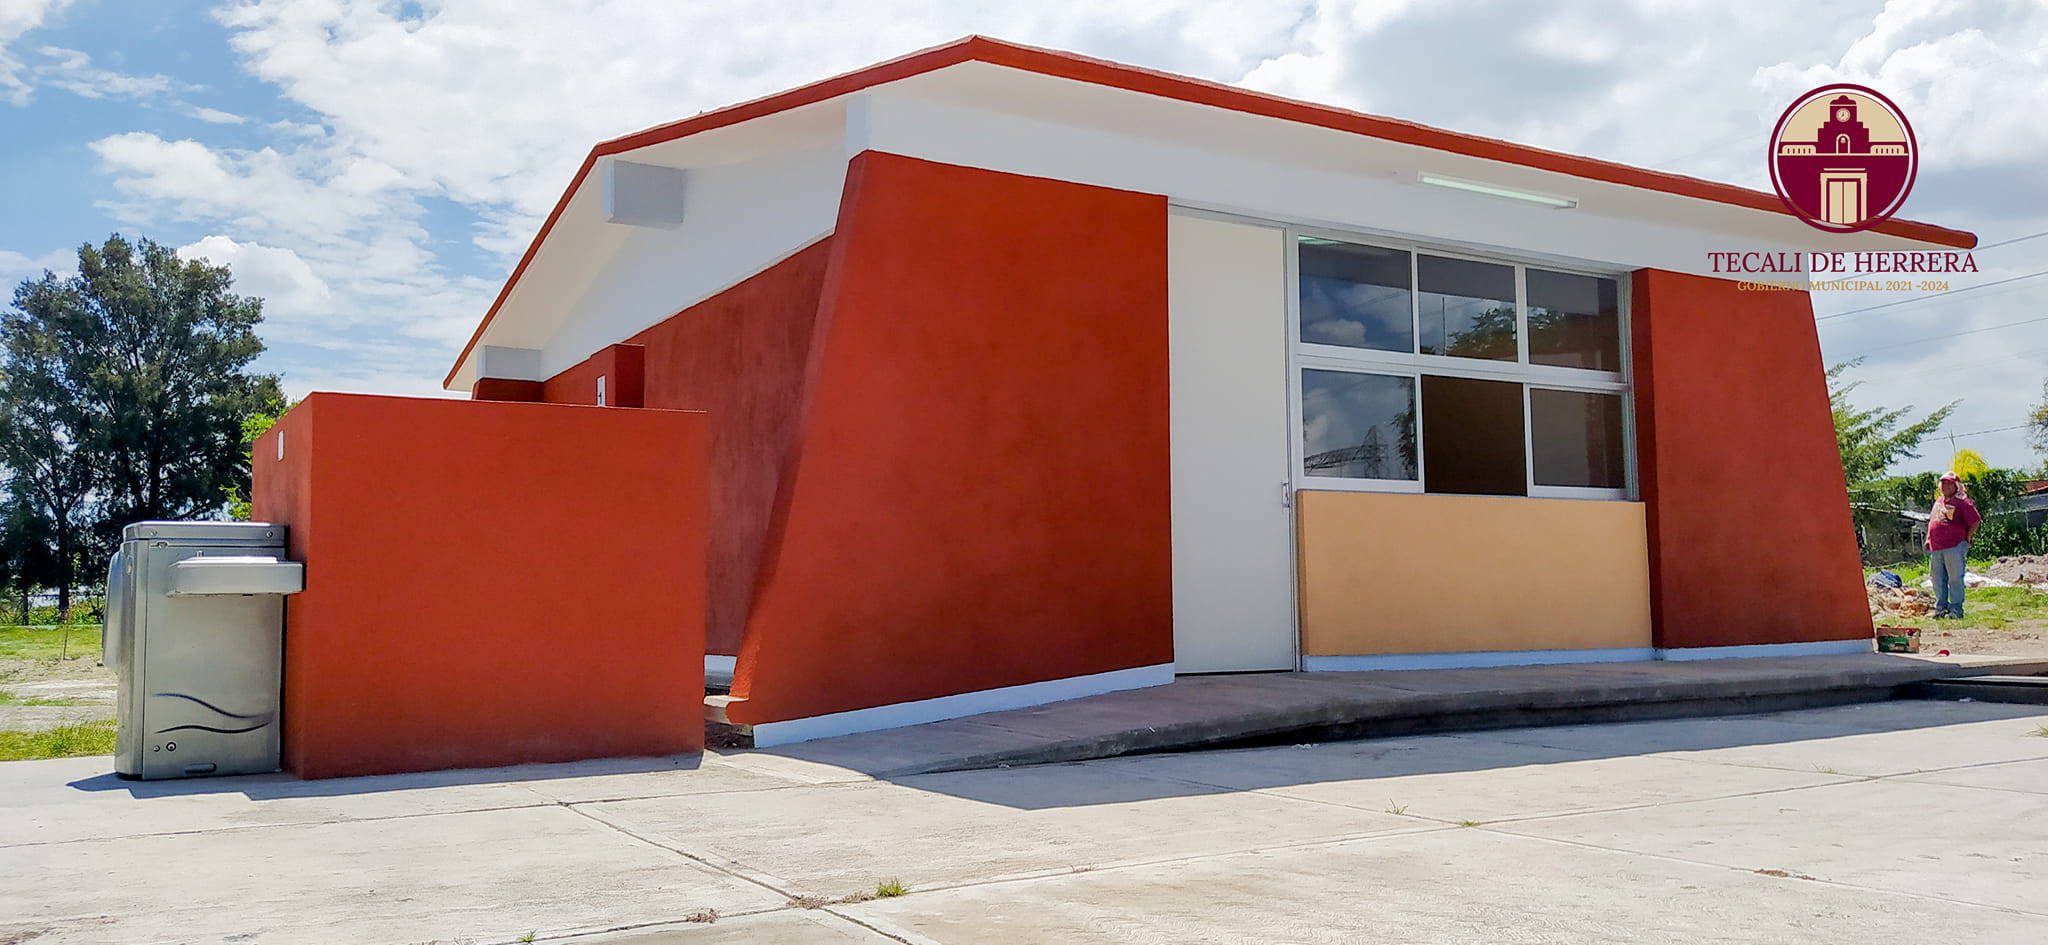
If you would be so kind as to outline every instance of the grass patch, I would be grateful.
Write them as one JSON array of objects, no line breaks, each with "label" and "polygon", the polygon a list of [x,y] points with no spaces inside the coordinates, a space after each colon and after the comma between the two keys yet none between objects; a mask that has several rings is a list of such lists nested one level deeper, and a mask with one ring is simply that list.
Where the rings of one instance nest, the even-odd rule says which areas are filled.
[{"label": "grass patch", "polygon": [[910,890],[898,879],[892,878],[878,883],[875,895],[879,898],[890,898],[897,897],[907,894]]},{"label": "grass patch", "polygon": [[33,697],[25,698],[4,690],[0,690],[0,705],[37,706],[51,706],[55,707],[72,706],[88,704],[85,700],[62,698],[39,698]]},{"label": "grass patch", "polygon": [[0,761],[30,760],[110,754],[115,750],[116,722],[109,720],[63,726],[38,732],[0,731]]},{"label": "grass patch", "polygon": [[[2032,629],[2048,623],[2048,592],[2033,590],[2025,587],[1987,588],[1966,589],[1964,601],[1965,616],[1961,621],[1936,620],[1931,617],[1907,618],[1880,618],[1885,625],[1918,627],[1922,629],[1963,627],[1999,630],[2014,629]],[[1931,592],[1917,586],[1918,577],[1906,581],[1906,585],[1917,590],[1932,602]]]},{"label": "grass patch", "polygon": [[1390,801],[1390,805],[1386,810],[1387,813],[1394,815],[1404,815],[1408,808],[1407,805],[1396,804]]},{"label": "grass patch", "polygon": [[101,648],[101,627],[97,625],[73,625],[68,628],[68,644],[66,640],[66,627],[30,627],[14,626],[0,627],[0,660],[20,660],[97,659]]},{"label": "grass patch", "polygon": [[1470,828],[1482,826],[1484,822],[1473,820],[1462,820],[1459,824],[1460,827]]},{"label": "grass patch", "polygon": [[2030,734],[2035,737],[2039,737],[2048,738],[2048,725],[2043,725],[2031,733]]}]

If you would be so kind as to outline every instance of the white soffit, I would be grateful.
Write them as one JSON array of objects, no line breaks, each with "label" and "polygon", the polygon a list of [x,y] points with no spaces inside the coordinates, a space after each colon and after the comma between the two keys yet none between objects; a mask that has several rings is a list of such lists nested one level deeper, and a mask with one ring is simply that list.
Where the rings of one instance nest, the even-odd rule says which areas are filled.
[{"label": "white soffit", "polygon": [[[450,379],[447,390],[469,390],[477,377],[478,349],[487,344],[501,347],[541,349],[554,337],[577,302],[628,239],[632,226],[605,223],[600,170],[596,165],[577,183],[560,215],[491,320]],[[844,96],[608,156],[639,163],[687,170],[743,163],[770,156],[842,144],[845,135],[846,105]]]},{"label": "white soffit", "polygon": [[[1564,195],[1579,201],[1577,209],[1537,211],[1639,221],[1713,237],[1730,250],[1785,248],[1840,250],[1953,250],[1905,238],[1868,231],[1845,235],[1820,232],[1791,215],[1448,152],[1330,128],[1052,76],[972,60],[891,83],[873,90],[880,95],[908,96],[941,104],[1120,136],[1166,142],[1189,148],[1353,176],[1411,183],[1419,171],[1538,193]],[[1633,268],[1652,262],[1618,258],[1601,261]],[[1461,201],[1498,199],[1451,193],[1440,196]],[[1759,170],[1764,169],[1764,142],[1756,146]],[[1215,208],[1256,214],[1257,207]],[[1527,251],[1537,247],[1499,247]]]}]

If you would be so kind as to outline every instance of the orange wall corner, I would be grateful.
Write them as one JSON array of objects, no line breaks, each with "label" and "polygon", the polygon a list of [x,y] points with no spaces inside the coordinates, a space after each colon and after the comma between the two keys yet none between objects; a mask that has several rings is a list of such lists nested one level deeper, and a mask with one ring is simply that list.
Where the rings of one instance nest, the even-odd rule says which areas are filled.
[{"label": "orange wall corner", "polygon": [[1742,291],[1736,281],[1641,269],[1633,274],[1631,312],[1640,492],[1647,509],[1655,645],[1664,649],[1868,639],[1873,631],[1826,389],[1825,372],[1808,294],[1788,291]]},{"label": "orange wall corner", "polygon": [[312,778],[696,751],[702,747],[705,418],[702,414],[321,393],[308,396],[258,441],[253,453],[254,517],[289,525],[293,555],[306,564],[306,589],[287,598],[283,725],[285,767]]},{"label": "orange wall corner", "polygon": [[1171,662],[1172,640],[1168,438],[1166,198],[864,152],[851,162],[816,320],[790,479],[778,503],[773,549],[739,655],[730,717],[748,724],[784,720]]}]

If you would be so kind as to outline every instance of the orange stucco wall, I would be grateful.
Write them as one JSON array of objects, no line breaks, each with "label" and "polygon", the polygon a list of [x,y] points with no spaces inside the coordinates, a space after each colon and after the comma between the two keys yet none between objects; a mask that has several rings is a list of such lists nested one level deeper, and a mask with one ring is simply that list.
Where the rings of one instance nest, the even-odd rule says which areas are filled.
[{"label": "orange stucco wall", "polygon": [[[870,151],[852,161],[809,353],[795,463],[777,507],[777,536],[739,656],[731,718],[753,724],[1167,662],[1172,659],[1168,474],[1166,207],[1165,198],[938,164]],[[650,346],[649,391],[661,383]]]},{"label": "orange stucco wall", "polygon": [[306,564],[306,590],[288,598],[283,719],[285,768],[308,778],[692,751],[702,748],[703,479],[705,418],[702,414],[509,403],[314,394],[295,407],[253,449],[255,517],[290,525],[291,553]]},{"label": "orange stucco wall", "polygon": [[641,403],[650,408],[704,410],[709,414],[708,535],[706,652],[736,656],[756,590],[770,559],[773,520],[797,453],[797,421],[819,297],[830,255],[829,237],[725,291],[699,303],[546,381],[544,399],[554,403],[593,404],[598,374],[634,374]]},{"label": "orange stucco wall", "polygon": [[1302,653],[1306,656],[1579,649],[1648,648],[1652,642],[1644,508],[1639,503],[1474,496],[1304,491],[1297,496]]},{"label": "orange stucco wall", "polygon": [[1739,292],[1736,282],[1645,269],[1634,274],[1631,309],[1640,491],[1647,510],[1652,608],[1660,648],[1868,639],[1873,629],[1862,589],[1860,565],[1826,392],[1823,364],[1808,296],[1801,292]]}]

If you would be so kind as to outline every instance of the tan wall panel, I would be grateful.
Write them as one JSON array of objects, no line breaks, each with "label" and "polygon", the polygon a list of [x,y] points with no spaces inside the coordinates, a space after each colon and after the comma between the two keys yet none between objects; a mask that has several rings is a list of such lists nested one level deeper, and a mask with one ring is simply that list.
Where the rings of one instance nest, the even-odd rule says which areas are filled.
[{"label": "tan wall panel", "polygon": [[1311,656],[1649,647],[1652,643],[1645,509],[1637,502],[1304,491],[1298,495],[1303,654]]}]

